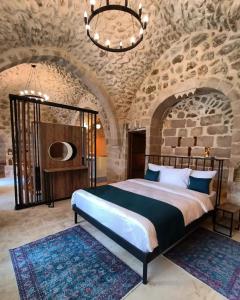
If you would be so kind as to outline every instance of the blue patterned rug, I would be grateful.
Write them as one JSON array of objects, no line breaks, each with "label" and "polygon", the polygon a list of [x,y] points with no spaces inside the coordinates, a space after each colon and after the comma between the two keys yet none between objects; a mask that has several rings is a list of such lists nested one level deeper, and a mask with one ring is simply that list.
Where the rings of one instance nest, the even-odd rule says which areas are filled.
[{"label": "blue patterned rug", "polygon": [[76,299],[83,300],[87,299],[110,300],[120,299],[132,289],[141,281],[141,277],[124,263],[114,255],[92,236],[79,226],[74,227],[58,233],[14,249],[10,250],[11,257],[15,272],[19,290],[20,298],[29,300],[48,299],[61,300],[66,299]]},{"label": "blue patterned rug", "polygon": [[240,243],[205,229],[200,228],[195,231],[179,244],[165,254],[165,256],[197,278],[205,283],[229,299],[234,300],[240,300]]}]

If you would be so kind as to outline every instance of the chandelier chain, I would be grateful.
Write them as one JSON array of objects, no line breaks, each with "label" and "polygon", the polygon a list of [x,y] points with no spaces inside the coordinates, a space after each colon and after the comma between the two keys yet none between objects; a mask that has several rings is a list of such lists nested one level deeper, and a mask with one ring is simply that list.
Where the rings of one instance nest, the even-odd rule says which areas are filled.
[{"label": "chandelier chain", "polygon": [[[99,16],[98,14],[95,26],[95,33],[96,31],[99,18]],[[102,0],[100,2],[100,8],[102,5]]]},{"label": "chandelier chain", "polygon": [[[49,97],[47,94],[43,94],[41,88],[41,85],[39,75],[36,70],[36,66],[35,64],[31,64],[31,66],[27,80],[25,87],[25,89],[19,92],[21,97],[22,96],[23,96],[31,98],[38,99],[42,101],[46,101],[50,98]],[[38,87],[40,88],[38,91],[37,88]]]}]

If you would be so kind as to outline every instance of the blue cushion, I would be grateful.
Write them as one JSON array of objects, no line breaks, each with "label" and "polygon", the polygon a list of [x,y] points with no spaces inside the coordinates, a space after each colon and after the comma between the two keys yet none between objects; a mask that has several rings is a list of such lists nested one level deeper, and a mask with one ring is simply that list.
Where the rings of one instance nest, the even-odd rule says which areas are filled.
[{"label": "blue cushion", "polygon": [[152,181],[158,181],[159,177],[160,171],[153,171],[149,169],[147,169],[146,174],[145,173],[144,179]]},{"label": "blue cushion", "polygon": [[212,178],[198,178],[190,176],[189,178],[189,182],[188,189],[189,189],[203,193],[208,194],[209,194],[210,185]]}]

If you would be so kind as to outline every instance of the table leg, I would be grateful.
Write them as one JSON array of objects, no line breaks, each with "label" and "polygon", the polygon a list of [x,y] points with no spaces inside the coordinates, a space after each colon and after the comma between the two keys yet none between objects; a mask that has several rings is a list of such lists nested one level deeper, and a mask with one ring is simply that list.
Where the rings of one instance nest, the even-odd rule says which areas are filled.
[{"label": "table leg", "polygon": [[54,207],[54,203],[53,190],[53,180],[51,175],[49,173],[49,184],[48,188],[49,190],[49,194],[50,204],[48,205],[51,209],[52,208]]},{"label": "table leg", "polygon": [[231,213],[231,224],[230,233],[230,237],[232,237],[233,227],[234,215],[235,214]]}]

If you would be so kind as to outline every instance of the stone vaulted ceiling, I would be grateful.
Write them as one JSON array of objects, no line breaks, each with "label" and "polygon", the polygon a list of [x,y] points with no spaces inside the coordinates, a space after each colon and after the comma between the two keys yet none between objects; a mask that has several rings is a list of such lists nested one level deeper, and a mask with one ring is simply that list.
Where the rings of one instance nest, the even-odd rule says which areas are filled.
[{"label": "stone vaulted ceiling", "polygon": [[[63,50],[95,74],[98,81],[106,91],[118,117],[123,119],[128,111],[138,89],[154,63],[172,44],[183,36],[198,31],[210,29],[216,29],[222,31],[237,31],[240,27],[240,0],[141,0],[145,11],[149,13],[150,21],[143,43],[134,50],[123,54],[115,54],[103,52],[91,43],[86,36],[83,20],[83,13],[86,7],[86,0],[1,0],[0,7],[0,64],[2,58],[13,59],[7,56],[10,50],[25,48],[50,48],[57,51],[59,49]],[[108,27],[103,19],[99,24],[99,27],[104,27],[106,37],[109,37],[113,43],[128,21],[127,19],[108,16]],[[128,1],[138,7],[139,0]],[[115,3],[122,1],[111,1]]]}]

